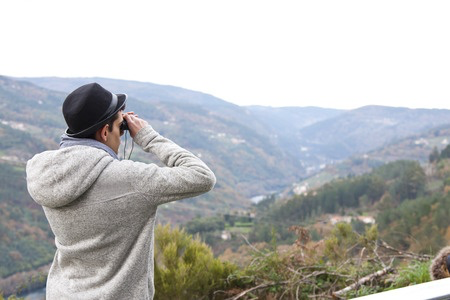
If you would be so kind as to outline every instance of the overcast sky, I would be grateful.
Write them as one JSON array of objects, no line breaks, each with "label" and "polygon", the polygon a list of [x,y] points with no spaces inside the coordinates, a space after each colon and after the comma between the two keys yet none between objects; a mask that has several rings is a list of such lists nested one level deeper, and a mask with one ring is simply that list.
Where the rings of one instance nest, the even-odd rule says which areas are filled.
[{"label": "overcast sky", "polygon": [[123,1],[83,0],[72,1],[50,0],[5,0],[0,2],[1,45],[0,50],[0,74],[10,76],[106,77],[172,85],[207,93],[239,105],[296,106],[315,106],[335,108],[354,108],[371,104],[417,108],[450,108],[450,1],[379,0],[373,1],[356,0],[350,1],[329,0],[294,1],[232,0]]}]

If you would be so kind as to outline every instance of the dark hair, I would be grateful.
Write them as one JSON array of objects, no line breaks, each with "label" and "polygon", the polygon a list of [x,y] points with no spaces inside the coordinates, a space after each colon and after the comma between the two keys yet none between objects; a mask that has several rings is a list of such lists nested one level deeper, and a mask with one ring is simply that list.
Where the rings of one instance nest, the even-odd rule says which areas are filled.
[{"label": "dark hair", "polygon": [[[112,132],[114,123],[119,117],[119,114],[121,114],[123,110],[124,109],[122,109],[105,121],[104,125],[102,127],[107,124],[110,126],[108,128],[109,132]],[[96,132],[95,132],[89,136],[88,136],[85,138],[96,139]]]}]

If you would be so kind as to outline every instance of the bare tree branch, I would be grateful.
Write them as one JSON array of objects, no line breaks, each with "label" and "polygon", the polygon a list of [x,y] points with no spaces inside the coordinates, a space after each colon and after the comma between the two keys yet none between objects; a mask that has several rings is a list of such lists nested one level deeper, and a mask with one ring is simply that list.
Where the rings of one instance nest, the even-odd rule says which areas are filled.
[{"label": "bare tree branch", "polygon": [[423,261],[425,261],[433,258],[431,257],[433,256],[422,254],[418,254],[410,252],[402,251],[395,248],[386,243],[385,241],[381,240],[381,246],[385,248],[386,249],[396,252],[401,255],[406,257],[413,258]]},{"label": "bare tree branch", "polygon": [[262,289],[278,285],[284,285],[288,283],[290,281],[285,281],[276,283],[275,282],[263,283],[259,285],[246,290],[231,298],[227,298],[226,300],[236,300],[255,290]]},{"label": "bare tree branch", "polygon": [[333,293],[333,296],[338,298],[340,300],[341,296],[352,290],[356,289],[360,286],[376,278],[380,277],[393,271],[393,267],[389,266],[388,267],[366,276],[362,278],[353,284]]},{"label": "bare tree branch", "polygon": [[260,253],[261,255],[261,251],[254,247],[242,233],[241,236],[243,239],[244,239],[248,246],[250,246],[254,251]]},{"label": "bare tree branch", "polygon": [[386,268],[386,264],[384,262],[380,257],[377,251],[378,247],[378,243],[375,243],[375,247],[373,251],[380,263],[382,264],[383,268]]}]

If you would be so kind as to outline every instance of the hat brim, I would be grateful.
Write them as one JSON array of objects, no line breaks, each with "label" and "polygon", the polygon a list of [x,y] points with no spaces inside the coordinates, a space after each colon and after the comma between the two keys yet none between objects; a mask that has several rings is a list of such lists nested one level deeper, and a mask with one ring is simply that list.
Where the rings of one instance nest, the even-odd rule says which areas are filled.
[{"label": "hat brim", "polygon": [[68,127],[64,133],[68,136],[78,138],[83,138],[91,136],[95,132],[106,124],[107,120],[116,114],[121,110],[124,110],[127,99],[127,94],[114,94],[116,95],[118,100],[117,103],[116,107],[112,112],[92,126],[80,132],[74,133]]}]

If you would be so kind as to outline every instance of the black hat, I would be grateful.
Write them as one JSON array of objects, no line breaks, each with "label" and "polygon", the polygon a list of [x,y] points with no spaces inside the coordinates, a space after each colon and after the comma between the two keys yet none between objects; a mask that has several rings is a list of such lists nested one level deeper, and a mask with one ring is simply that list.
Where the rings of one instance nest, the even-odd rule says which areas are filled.
[{"label": "black hat", "polygon": [[127,94],[115,94],[105,89],[97,83],[91,83],[79,87],[67,96],[63,104],[62,111],[68,127],[66,134],[71,137],[87,137],[91,135],[107,123],[106,121],[124,107],[127,98]]}]

